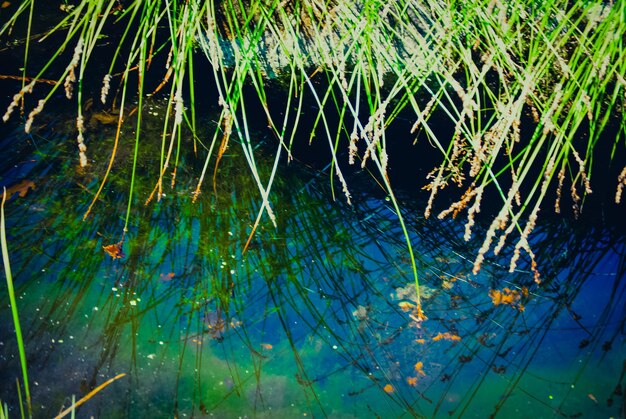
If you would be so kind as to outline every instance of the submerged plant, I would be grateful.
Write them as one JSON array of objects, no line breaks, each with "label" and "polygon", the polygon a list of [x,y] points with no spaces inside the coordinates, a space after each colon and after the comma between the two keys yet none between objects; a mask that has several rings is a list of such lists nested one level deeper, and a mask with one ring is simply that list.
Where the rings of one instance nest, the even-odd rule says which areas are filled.
[{"label": "submerged plant", "polygon": [[[501,202],[476,257],[473,270],[477,274],[488,251],[498,254],[509,240],[515,243],[509,267],[514,271],[524,249],[537,282],[541,281],[534,251],[527,240],[548,197],[554,195],[553,210],[560,213],[565,192],[575,213],[581,212],[586,195],[591,194],[594,157],[600,149],[609,150],[610,163],[624,152],[620,141],[626,127],[626,119],[618,117],[624,105],[626,58],[623,42],[626,31],[626,12],[619,2],[554,0],[546,2],[436,2],[363,0],[356,2],[308,0],[300,2],[262,0],[206,2],[195,0],[181,2],[92,0],[65,7],[64,17],[41,38],[54,37],[59,47],[39,70],[25,64],[21,87],[3,118],[7,122],[14,110],[25,104],[26,130],[31,130],[37,116],[60,88],[77,104],[76,133],[80,166],[89,165],[84,116],[91,102],[83,96],[86,82],[102,78],[101,104],[117,108],[117,133],[108,165],[85,218],[98,201],[120,148],[119,136],[126,119],[136,113],[131,179],[135,179],[138,152],[142,142],[142,116],[147,103],[158,91],[167,90],[168,107],[163,122],[157,179],[153,191],[145,197],[146,204],[163,197],[166,182],[175,186],[182,147],[191,147],[206,157],[193,195],[206,191],[205,180],[212,171],[214,180],[224,153],[235,142],[242,150],[262,201],[247,243],[251,241],[264,214],[277,225],[270,193],[282,158],[292,159],[293,146],[321,134],[328,143],[331,176],[336,176],[348,204],[351,197],[345,174],[346,164],[369,169],[390,200],[405,235],[419,302],[418,272],[414,252],[389,172],[395,162],[388,145],[407,139],[388,137],[389,127],[401,119],[412,118],[414,141],[428,141],[441,156],[441,162],[427,175],[430,194],[424,213],[427,218],[435,211],[435,198],[443,189],[455,184],[464,193],[437,217],[456,216],[467,209],[465,240],[470,240],[484,196],[494,194]],[[184,138],[181,132],[186,124],[195,134],[198,108],[195,82],[208,76],[215,91],[214,101],[222,110],[213,133],[205,138]],[[271,174],[261,177],[253,122],[260,111],[275,142]],[[21,14],[29,12],[25,57],[27,63],[35,1],[23,1],[0,31],[0,35],[10,35]],[[287,92],[284,104],[269,99],[274,78],[280,80]],[[57,80],[34,107],[28,98],[44,89],[36,85],[46,77]],[[95,53],[111,56],[111,65],[104,71],[93,64]],[[198,46],[210,64],[208,72],[197,73]],[[310,104],[317,108],[305,134],[300,129]],[[131,183],[124,228],[127,232],[135,184]],[[616,202],[620,202],[625,167],[616,184]],[[602,137],[610,123],[619,126],[613,138]],[[113,36],[113,47],[105,48],[101,38]],[[452,129],[441,131],[442,114]],[[65,68],[54,77],[53,66]]]},{"label": "submerged plant", "polygon": [[[59,121],[37,131],[30,145],[16,127],[9,147],[27,149],[0,163],[0,172],[6,173],[37,151],[34,165],[21,166],[20,174],[37,182],[37,188],[8,207],[7,220],[15,253],[11,259],[25,330],[30,371],[38,372],[33,416],[54,416],[74,401],[64,396],[74,394],[87,397],[101,383],[126,371],[128,379],[118,380],[103,393],[80,407],[83,416],[205,415],[227,416],[273,413],[281,417],[347,414],[358,418],[370,415],[456,416],[475,411],[508,414],[521,405],[546,414],[573,416],[580,410],[580,398],[591,392],[601,397],[605,384],[624,386],[613,366],[621,364],[620,352],[598,353],[601,346],[619,345],[624,287],[624,236],[605,230],[580,235],[572,222],[540,223],[531,238],[540,265],[550,267],[541,286],[524,270],[508,275],[503,265],[485,264],[479,277],[473,276],[462,224],[409,217],[416,207],[402,206],[412,240],[421,251],[419,263],[421,298],[430,322],[420,320],[403,235],[390,203],[382,204],[354,186],[352,207],[327,205],[327,176],[298,168],[280,168],[272,191],[281,208],[276,229],[264,218],[246,252],[242,252],[252,223],[248,215],[259,209],[254,180],[240,169],[246,157],[234,147],[223,155],[216,194],[202,194],[192,203],[197,167],[202,167],[202,158],[187,150],[174,192],[168,190],[160,205],[135,205],[132,215],[143,222],[131,225],[124,245],[110,238],[124,226],[125,218],[112,216],[125,208],[132,166],[117,165],[88,224],[80,217],[88,204],[76,201],[76,194],[99,181],[92,173],[76,170],[74,147]],[[135,180],[136,198],[150,194],[157,168],[141,164]],[[114,141],[108,128],[100,130],[89,148],[96,156],[105,153]],[[558,348],[564,370],[545,372],[545,356]],[[138,158],[146,162],[160,146],[144,142]],[[154,133],[162,108],[155,108],[143,121]],[[258,159],[261,178],[271,174],[273,157]],[[601,286],[608,294],[590,304],[586,289]],[[19,359],[3,359],[0,368],[18,375]],[[564,341],[563,323],[571,318],[579,323]],[[1,398],[18,407],[14,392],[6,385]],[[133,141],[135,133],[124,130],[119,143]],[[103,246],[110,243],[113,254],[126,253],[122,258],[109,256]],[[549,390],[560,403],[543,404]],[[91,162],[95,174],[109,163]],[[514,249],[504,248],[502,261],[510,257]],[[0,315],[9,321],[10,311],[7,306]],[[619,401],[606,415],[617,415]],[[603,409],[590,401],[586,410]],[[495,290],[504,297],[494,302]],[[489,226],[476,225],[481,233]]]}]

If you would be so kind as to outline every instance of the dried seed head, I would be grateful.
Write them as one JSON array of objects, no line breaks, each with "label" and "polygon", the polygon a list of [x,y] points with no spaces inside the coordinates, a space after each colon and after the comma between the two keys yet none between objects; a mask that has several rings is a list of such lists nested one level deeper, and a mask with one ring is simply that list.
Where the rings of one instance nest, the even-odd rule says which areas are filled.
[{"label": "dried seed head", "polygon": [[175,121],[174,119],[175,126],[179,126],[183,122],[184,102],[182,96],[182,83],[180,83],[178,87],[174,98],[175,106]]},{"label": "dried seed head", "polygon": [[74,68],[70,68],[69,73],[66,77],[64,83],[65,92],[66,96],[67,99],[71,99],[73,94],[73,84],[76,80]]},{"label": "dried seed head", "polygon": [[[444,167],[443,165],[438,168],[436,168],[428,174],[427,179],[434,178],[432,182],[424,187],[424,189],[430,189],[431,192],[429,198],[426,209],[424,214],[425,218],[429,218],[434,200],[439,188],[446,186],[442,179]],[[433,174],[437,172],[436,176]]]},{"label": "dried seed head", "polygon": [[26,122],[25,127],[25,132],[29,134],[33,121],[34,121],[34,117],[42,111],[45,104],[45,99],[42,99],[38,101],[38,106],[31,111]]},{"label": "dried seed head", "polygon": [[621,200],[621,198],[624,186],[626,186],[626,165],[621,172],[618,178],[618,184],[615,198],[615,202],[616,204],[620,204]]},{"label": "dried seed head", "polygon": [[476,275],[480,271],[482,263],[484,260],[485,254],[487,253],[491,246],[492,241],[496,233],[496,231],[501,221],[500,222],[501,216],[506,212],[501,210],[500,214],[493,220],[491,224],[489,229],[485,235],[485,238],[476,258],[474,264],[472,272]]},{"label": "dried seed head", "polygon": [[349,164],[352,165],[355,163],[355,158],[358,152],[358,148],[356,144],[358,140],[358,136],[356,130],[356,128],[352,133],[350,138],[349,149]]},{"label": "dried seed head", "polygon": [[20,101],[22,100],[26,93],[32,93],[34,86],[36,81],[34,80],[28,84],[21,89],[18,93],[13,96],[13,100],[7,109],[7,110],[3,117],[3,122],[7,122],[14,109],[18,106]]},{"label": "dried seed head", "polygon": [[79,38],[78,42],[74,50],[74,53],[72,59],[66,68],[68,74],[65,79],[64,85],[67,99],[71,99],[73,92],[73,84],[76,80],[75,71],[79,63],[83,50],[84,41],[83,38]]},{"label": "dried seed head", "polygon": [[474,218],[476,213],[480,213],[480,207],[482,196],[484,189],[484,185],[480,185],[477,189],[474,204],[469,208],[468,213],[468,219],[465,228],[464,240],[469,241],[471,237],[471,230],[475,222]]},{"label": "dried seed head", "polygon": [[86,145],[84,143],[84,134],[83,136],[84,128],[84,120],[82,114],[77,117],[76,125],[78,132],[77,140],[79,152],[79,159],[81,168],[87,166],[87,158],[85,153],[87,149]]},{"label": "dried seed head", "polygon": [[452,217],[455,218],[461,210],[462,210],[466,207],[472,198],[476,195],[477,191],[475,187],[474,182],[466,191],[462,197],[460,201],[453,203],[448,209],[441,212],[438,216],[439,220],[445,218],[448,214],[452,213]]},{"label": "dried seed head", "polygon": [[565,164],[563,164],[559,172],[558,177],[557,195],[554,208],[555,208],[555,213],[559,214],[560,212],[560,203],[565,175]]},{"label": "dried seed head", "polygon": [[586,173],[585,164],[585,163],[581,158],[577,151],[572,147],[571,148],[572,153],[579,166],[579,175],[581,176],[583,183],[585,187],[585,193],[590,194],[592,193],[592,190],[590,186],[590,182]]},{"label": "dried seed head", "polygon": [[103,85],[101,91],[101,103],[104,104],[106,103],[106,99],[108,95],[110,88],[110,83],[112,76],[108,74],[104,76],[103,81]]},{"label": "dried seed head", "polygon": [[87,166],[88,163],[87,158],[85,153],[81,151],[79,154],[79,158],[80,166],[83,167]]},{"label": "dried seed head", "polygon": [[570,187],[571,197],[573,202],[572,207],[574,213],[574,217],[577,218],[580,214],[580,203],[581,199],[577,192],[576,186],[576,182],[572,182],[571,189]]}]

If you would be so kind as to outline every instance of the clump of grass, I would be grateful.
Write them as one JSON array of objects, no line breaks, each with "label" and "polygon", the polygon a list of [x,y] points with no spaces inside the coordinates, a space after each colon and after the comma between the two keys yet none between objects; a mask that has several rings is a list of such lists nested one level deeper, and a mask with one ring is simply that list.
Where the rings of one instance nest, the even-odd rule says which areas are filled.
[{"label": "clump of grass", "polygon": [[[209,61],[221,113],[214,134],[205,141],[194,138],[194,151],[200,143],[207,158],[194,193],[200,194],[211,167],[214,177],[225,150],[236,140],[242,149],[262,201],[252,233],[265,213],[276,224],[270,193],[279,161],[285,154],[289,161],[294,141],[304,141],[297,133],[303,111],[303,95],[311,95],[318,108],[309,142],[317,131],[324,132],[331,156],[331,169],[348,203],[351,197],[343,171],[346,163],[375,168],[377,178],[392,203],[402,225],[417,284],[415,257],[387,171],[393,164],[387,149],[391,141],[428,140],[441,155],[441,163],[432,169],[425,187],[431,193],[423,215],[457,216],[466,211],[465,240],[469,240],[486,191],[495,191],[501,200],[501,209],[493,218],[473,265],[476,274],[489,251],[498,254],[508,242],[515,247],[509,268],[514,271],[524,250],[537,282],[541,278],[528,237],[535,226],[540,210],[549,205],[560,213],[564,193],[569,194],[573,213],[581,212],[586,196],[591,194],[595,149],[612,147],[611,160],[616,155],[626,123],[622,117],[619,134],[612,139],[601,136],[612,117],[623,108],[626,83],[626,58],[623,46],[626,23],[624,7],[603,1],[491,2],[471,1],[462,3],[364,0],[356,2],[311,0],[283,3],[274,0],[161,2],[155,0],[126,2],[122,9],[115,0],[80,1],[50,33],[64,31],[67,36],[45,66],[16,95],[5,116],[5,121],[68,48],[75,51],[54,87],[29,114],[26,129],[61,84],[78,105],[77,138],[80,165],[88,164],[82,118],[84,103],[81,86],[100,36],[122,25],[116,53],[107,73],[103,74],[102,103],[109,103],[111,83],[120,82],[118,136],[126,115],[137,112],[134,169],[140,140],[141,112],[148,94],[168,87],[169,111],[163,122],[159,176],[146,203],[161,199],[166,178],[174,186],[181,147],[192,147],[181,139],[181,125],[196,129],[194,78],[208,76],[194,73],[194,49],[199,45]],[[251,85],[277,140],[272,173],[264,178],[260,175],[249,119],[250,99],[242,91]],[[416,123],[406,139],[387,138],[388,128],[400,114],[410,114]],[[288,95],[285,104],[271,103],[267,97],[267,80],[277,74],[286,81]],[[167,57],[161,83],[152,90],[144,84],[154,58],[161,53]],[[452,184],[465,191],[448,209],[436,209],[435,197]],[[454,129],[451,137],[441,137],[433,115],[444,113]],[[136,70],[138,106],[128,109],[129,80]],[[6,34],[22,12],[34,9],[34,2],[25,1],[0,32]],[[109,167],[87,213],[92,209],[103,189],[119,145],[116,140]],[[616,182],[616,202],[620,200],[624,175]],[[342,161],[342,138],[347,139],[347,162]],[[336,125],[330,123],[331,110],[340,116]],[[167,40],[160,41],[159,31],[167,31]],[[553,203],[544,202],[549,195],[557,197]],[[529,135],[522,140],[522,123]]]}]

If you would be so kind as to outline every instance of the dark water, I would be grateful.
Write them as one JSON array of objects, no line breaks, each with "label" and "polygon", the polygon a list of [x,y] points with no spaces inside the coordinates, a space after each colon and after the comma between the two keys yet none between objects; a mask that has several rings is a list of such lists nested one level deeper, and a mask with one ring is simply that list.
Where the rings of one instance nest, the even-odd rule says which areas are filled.
[{"label": "dark water", "polygon": [[[110,378],[126,373],[78,408],[78,417],[424,417],[623,417],[626,353],[624,344],[626,237],[610,226],[588,226],[567,221],[541,221],[531,240],[542,274],[542,284],[536,284],[528,268],[508,273],[508,255],[486,261],[479,275],[470,273],[481,238],[465,244],[463,220],[425,221],[412,202],[405,202],[406,216],[417,258],[426,321],[416,321],[414,284],[404,238],[389,203],[355,187],[352,207],[331,199],[328,177],[295,164],[280,167],[270,198],[277,225],[264,216],[245,255],[243,250],[262,201],[237,144],[233,143],[220,164],[214,194],[210,175],[197,202],[191,202],[204,154],[183,153],[174,189],[168,175],[163,200],[143,205],[158,177],[159,141],[142,146],[129,227],[120,248],[124,257],[113,259],[102,248],[121,241],[127,205],[134,133],[122,134],[120,153],[107,186],[86,222],[82,218],[97,189],[110,154],[114,128],[97,124],[89,131],[89,168],[79,169],[71,117],[46,116],[32,135],[4,126],[0,183],[9,187],[27,179],[35,186],[6,204],[8,244],[27,356],[34,417],[50,417]],[[10,418],[19,416],[16,383],[21,375],[6,286],[0,288],[1,399],[8,404]],[[257,150],[261,175],[266,181],[273,161]],[[142,138],[160,136],[160,125],[148,118]],[[163,111],[155,102],[152,113]]]}]

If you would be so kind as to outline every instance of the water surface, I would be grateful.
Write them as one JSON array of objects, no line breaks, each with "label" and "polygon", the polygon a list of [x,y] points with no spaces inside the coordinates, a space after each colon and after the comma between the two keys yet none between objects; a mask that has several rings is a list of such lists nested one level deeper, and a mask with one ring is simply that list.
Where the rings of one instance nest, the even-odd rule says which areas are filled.
[{"label": "water surface", "polygon": [[[168,175],[163,199],[143,205],[158,177],[159,144],[142,146],[128,233],[124,234],[134,132],[123,132],[120,152],[107,185],[86,222],[82,219],[108,164],[114,130],[108,125],[93,125],[89,137],[90,167],[79,169],[71,118],[50,116],[41,120],[35,134],[25,135],[20,127],[7,131],[1,143],[6,156],[0,164],[0,184],[11,187],[28,180],[6,205],[9,249],[27,355],[34,417],[50,417],[116,374],[126,373],[78,409],[80,417],[413,417],[618,417],[624,414],[623,392],[626,357],[624,348],[626,239],[616,228],[563,221],[541,221],[531,239],[543,277],[539,285],[525,266],[509,274],[507,253],[487,261],[478,275],[472,275],[473,258],[481,244],[480,230],[469,244],[463,241],[463,220],[423,220],[419,206],[408,200],[403,205],[417,259],[426,321],[417,316],[415,287],[406,245],[390,203],[366,190],[370,185],[354,185],[353,207],[332,199],[327,176],[295,164],[281,165],[270,199],[278,221],[276,226],[264,215],[247,251],[243,251],[262,201],[237,144],[232,143],[217,172],[215,192],[209,179],[196,203],[192,201],[204,154],[183,153],[173,189]],[[22,376],[5,286],[0,290],[1,399],[8,403],[10,418],[19,416],[15,379]],[[141,138],[159,138],[159,104],[153,104]],[[262,178],[267,180],[272,162],[260,148],[257,153]],[[114,258],[102,248],[120,243]]]}]

